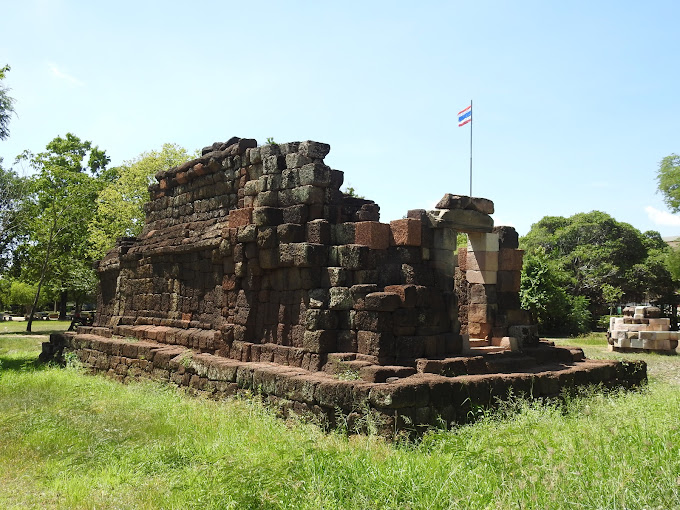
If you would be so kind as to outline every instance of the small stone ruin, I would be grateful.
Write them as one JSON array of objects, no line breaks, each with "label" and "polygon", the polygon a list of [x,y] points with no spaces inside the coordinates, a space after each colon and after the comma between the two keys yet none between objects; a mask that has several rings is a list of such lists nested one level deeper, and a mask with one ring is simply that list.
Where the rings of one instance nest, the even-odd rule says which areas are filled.
[{"label": "small stone ruin", "polygon": [[[74,351],[88,368],[122,380],[139,377],[155,378],[220,397],[246,390],[261,393],[284,413],[310,414],[332,425],[339,416],[348,423],[362,423],[369,412],[386,432],[466,421],[476,406],[488,406],[512,393],[539,397],[559,395],[562,390],[593,383],[633,386],[646,378],[645,365],[585,359],[580,349],[557,347],[540,340],[528,314],[520,308],[519,294],[522,254],[514,228],[493,226],[494,205],[490,200],[446,194],[434,210],[410,209],[404,218],[382,224],[377,203],[340,192],[344,174],[324,164],[330,145],[310,141],[258,146],[255,140],[235,138],[204,148],[201,157],[157,174],[146,207],[146,222],[139,238],[123,238],[96,266],[101,283],[94,326],[54,336],[44,347],[44,357],[61,356],[64,350]],[[468,247],[457,248],[457,233],[467,233]]]},{"label": "small stone ruin", "polygon": [[610,350],[621,352],[656,352],[674,354],[678,345],[679,331],[671,331],[670,318],[660,318],[661,312],[658,307],[650,306],[637,306],[635,307],[626,307],[623,311],[624,317],[611,317],[607,337]]}]

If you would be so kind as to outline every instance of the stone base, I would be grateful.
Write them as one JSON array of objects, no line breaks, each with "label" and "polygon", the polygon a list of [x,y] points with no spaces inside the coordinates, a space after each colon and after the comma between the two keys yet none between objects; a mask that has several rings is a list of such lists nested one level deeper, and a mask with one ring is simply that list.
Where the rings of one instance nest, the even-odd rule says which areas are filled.
[{"label": "stone base", "polygon": [[388,437],[401,430],[418,433],[432,426],[448,426],[473,420],[475,408],[492,406],[509,395],[533,397],[557,397],[564,391],[591,384],[602,384],[608,387],[634,387],[646,381],[646,364],[642,362],[621,362],[606,360],[586,360],[579,348],[556,347],[546,342],[524,348],[522,352],[503,352],[435,359],[415,358],[410,366],[386,366],[377,364],[371,357],[352,353],[333,353],[322,356],[322,370],[312,370],[270,362],[248,362],[149,340],[132,341],[128,338],[118,337],[98,328],[80,328],[78,333],[51,334],[49,343],[43,344],[42,360],[63,358],[64,352],[74,352],[88,370],[94,373],[102,373],[124,382],[131,379],[146,378],[168,382],[219,398],[245,391],[261,393],[269,403],[276,404],[284,417],[290,413],[309,416],[330,427],[337,426],[339,418],[353,430],[362,431],[369,425]]}]

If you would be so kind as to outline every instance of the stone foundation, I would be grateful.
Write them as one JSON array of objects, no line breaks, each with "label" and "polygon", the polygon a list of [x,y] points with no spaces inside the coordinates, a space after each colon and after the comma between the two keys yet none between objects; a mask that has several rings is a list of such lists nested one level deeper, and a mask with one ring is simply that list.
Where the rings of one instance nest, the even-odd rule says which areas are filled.
[{"label": "stone foundation", "polygon": [[[185,346],[164,344],[146,339],[132,341],[129,337],[109,336],[110,330],[102,331],[97,328],[80,327],[78,333],[53,334],[44,347],[45,357],[61,359],[65,352],[74,352],[90,372],[104,374],[122,382],[146,378],[196,390],[215,398],[223,398],[247,391],[263,395],[269,403],[277,405],[284,416],[294,414],[313,419],[325,426],[334,427],[342,420],[353,431],[364,432],[369,423],[381,434],[389,436],[402,430],[418,433],[430,427],[444,427],[471,421],[479,408],[492,407],[510,395],[537,398],[552,398],[581,386],[598,384],[607,387],[635,387],[646,381],[646,365],[642,362],[623,363],[609,360],[587,360],[579,348],[555,347],[545,342],[524,349],[522,353],[508,351],[438,359],[417,359],[414,367],[384,366],[367,363],[352,354],[323,356],[321,372],[286,364],[285,354],[273,345],[260,347],[257,361],[243,361],[207,353],[201,353]],[[141,327],[136,332],[143,338],[148,337],[152,329]],[[201,342],[199,337],[191,342]]]}]

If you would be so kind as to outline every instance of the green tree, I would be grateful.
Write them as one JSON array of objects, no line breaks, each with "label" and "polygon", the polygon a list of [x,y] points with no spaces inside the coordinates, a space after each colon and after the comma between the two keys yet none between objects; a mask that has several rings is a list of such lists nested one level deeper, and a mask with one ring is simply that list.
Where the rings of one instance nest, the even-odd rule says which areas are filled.
[{"label": "green tree", "polygon": [[12,281],[10,285],[8,301],[12,305],[22,306],[25,314],[27,314],[31,311],[31,307],[36,293],[36,286],[28,283],[17,281]]},{"label": "green tree", "polygon": [[657,175],[658,190],[663,194],[664,201],[671,210],[675,213],[680,212],[680,155],[672,154],[662,159],[660,163]]},{"label": "green tree", "polygon": [[118,237],[132,237],[139,234],[144,224],[145,216],[142,205],[149,200],[148,186],[152,183],[156,173],[181,164],[196,156],[178,145],[167,143],[158,151],[144,152],[134,159],[126,162],[116,169],[118,176],[103,189],[96,200],[96,213],[88,225],[91,244],[89,255],[95,259],[103,257],[108,250],[114,246]]},{"label": "green tree", "polygon": [[602,294],[604,302],[609,305],[609,314],[612,315],[613,306],[620,302],[623,296],[623,290],[618,287],[615,287],[609,284],[604,284],[602,287]]},{"label": "green tree", "polygon": [[11,170],[6,170],[1,166],[2,158],[0,158],[0,271],[6,269],[10,255],[21,239],[23,233],[22,228],[25,222],[26,215],[21,213],[22,199],[26,191],[26,181]]},{"label": "green tree", "polygon": [[14,99],[9,96],[9,89],[2,84],[2,80],[6,79],[6,75],[10,70],[10,65],[6,65],[0,69],[0,141],[9,138],[9,122],[11,117],[14,112]]},{"label": "green tree", "polygon": [[669,249],[656,231],[643,233],[626,223],[619,222],[606,213],[594,211],[587,213],[579,213],[568,218],[547,216],[534,225],[526,236],[521,239],[521,245],[530,255],[541,251],[564,276],[562,284],[569,296],[582,296],[589,301],[589,309],[593,316],[603,315],[611,303],[611,289],[619,289],[625,301],[658,301],[667,299],[675,285],[675,281],[665,265],[666,254]]},{"label": "green tree", "polygon": [[[64,297],[75,279],[81,280],[82,265],[90,263],[87,257],[89,249],[87,226],[94,213],[93,205],[109,175],[104,171],[109,161],[105,153],[88,141],[83,141],[69,132],[65,137],[57,137],[46,146],[46,151],[36,154],[25,151],[17,160],[28,162],[36,172],[29,182],[29,194],[23,204],[30,215],[27,229],[29,240],[20,248],[29,255],[25,258],[33,263],[26,265],[25,270],[31,281],[37,281],[37,286],[32,309],[27,326],[27,331],[31,331],[32,317],[38,305],[43,285],[47,284],[62,291]],[[65,306],[65,296],[61,303]]]}]

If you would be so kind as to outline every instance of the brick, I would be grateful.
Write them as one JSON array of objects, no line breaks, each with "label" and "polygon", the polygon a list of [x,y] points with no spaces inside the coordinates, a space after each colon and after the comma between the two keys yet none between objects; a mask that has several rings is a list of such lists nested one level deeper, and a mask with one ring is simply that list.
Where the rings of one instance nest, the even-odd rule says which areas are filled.
[{"label": "brick", "polygon": [[244,226],[252,223],[252,216],[253,208],[244,208],[240,209],[236,209],[229,211],[228,222],[229,228],[234,228]]},{"label": "brick", "polygon": [[305,156],[315,159],[321,159],[325,158],[330,151],[330,145],[325,143],[310,141],[305,141],[300,143],[299,148],[299,153]]},{"label": "brick", "polygon": [[255,225],[262,226],[276,226],[283,223],[283,214],[281,208],[271,207],[255,207],[252,212],[252,220]]},{"label": "brick", "polygon": [[499,251],[499,235],[491,233],[468,233],[468,246],[467,251],[470,252],[485,252],[483,251],[495,252]]},{"label": "brick", "polygon": [[399,296],[401,302],[401,306],[407,308],[412,308],[416,306],[417,302],[417,290],[416,286],[411,284],[405,285],[391,285],[385,286],[384,291],[386,292],[395,294]]},{"label": "brick", "polygon": [[498,271],[499,267],[499,252],[490,252],[486,251],[484,252],[468,252],[466,259],[466,269],[474,271]]},{"label": "brick", "polygon": [[497,288],[498,292],[519,292],[521,284],[521,273],[518,271],[498,271],[497,276]]},{"label": "brick", "polygon": [[401,301],[399,295],[387,292],[374,292],[366,295],[364,299],[364,310],[381,311],[393,311],[400,307]]},{"label": "brick", "polygon": [[317,267],[326,265],[328,255],[326,246],[320,244],[304,243],[291,243],[290,246],[292,247],[294,254],[294,265],[298,267]]},{"label": "brick", "polygon": [[345,287],[331,287],[329,290],[329,308],[332,310],[348,310],[352,309],[353,305],[353,301],[351,293],[349,288]]},{"label": "brick", "polygon": [[306,239],[308,243],[325,244],[331,244],[331,227],[328,221],[323,219],[319,219],[311,221],[306,224]]},{"label": "brick", "polygon": [[[497,280],[497,272],[493,271],[478,271],[466,270],[466,279],[468,283],[475,283],[479,284],[492,285],[496,284]],[[499,291],[502,289],[498,289]]]},{"label": "brick", "polygon": [[521,271],[523,263],[524,250],[520,250],[505,248],[500,248],[498,255],[498,270],[507,271]]},{"label": "brick", "polygon": [[494,285],[472,284],[471,283],[469,291],[469,298],[470,304],[492,304],[496,303],[497,299],[496,287]]},{"label": "brick", "polygon": [[469,304],[468,307],[468,319],[469,323],[493,323],[492,317],[494,313],[495,308],[489,305],[479,304]]},{"label": "brick", "polygon": [[499,234],[499,247],[502,249],[506,248],[509,249],[517,249],[519,246],[519,237],[514,227],[506,226],[497,226],[493,228],[493,233]]},{"label": "brick", "polygon": [[329,186],[331,179],[330,168],[321,163],[316,162],[305,165],[299,169],[299,177],[300,185],[304,186],[309,185],[319,187],[325,187]]},{"label": "brick", "polygon": [[390,226],[376,221],[364,221],[355,223],[355,244],[365,246],[374,249],[388,249],[390,242]]},{"label": "brick", "polygon": [[311,309],[306,311],[305,326],[308,331],[325,329],[326,330],[335,330],[338,326],[338,318],[334,311],[329,310]]},{"label": "brick", "polygon": [[307,350],[313,353],[326,353],[335,351],[337,342],[337,332],[333,330],[317,330],[315,331],[305,331],[303,341],[302,347]]},{"label": "brick", "polygon": [[337,264],[341,267],[352,270],[371,269],[375,266],[370,257],[369,247],[356,244],[345,245],[337,246],[336,250],[337,254]]},{"label": "brick", "polygon": [[332,225],[331,238],[332,243],[338,245],[343,245],[354,244],[355,238],[355,223],[351,222],[345,223],[340,223]]},{"label": "brick", "polygon": [[365,331],[361,330],[357,332],[357,337],[358,353],[380,357],[391,356],[394,352],[394,337],[392,333],[384,332]]},{"label": "brick", "polygon": [[422,221],[415,219],[408,218],[391,221],[390,226],[391,235],[390,240],[392,245],[401,246],[421,246],[421,239]]},{"label": "brick", "polygon": [[[308,207],[303,204],[299,204],[295,205],[291,205],[286,207],[283,207],[282,211],[283,215],[283,222],[286,223],[297,224],[301,225],[307,222],[308,216]],[[280,205],[285,205],[280,202],[279,200]]]},{"label": "brick", "polygon": [[468,323],[468,333],[471,338],[486,338],[490,335],[492,327],[491,324],[485,323]]},{"label": "brick", "polygon": [[299,224],[289,223],[284,223],[276,226],[276,235],[279,243],[291,243],[302,242],[304,241],[305,233],[304,226]]}]

